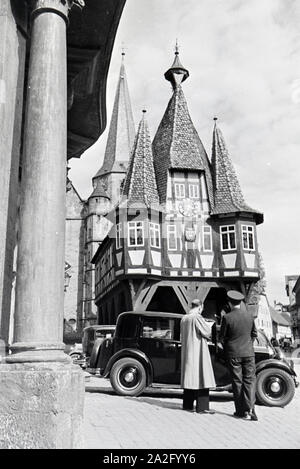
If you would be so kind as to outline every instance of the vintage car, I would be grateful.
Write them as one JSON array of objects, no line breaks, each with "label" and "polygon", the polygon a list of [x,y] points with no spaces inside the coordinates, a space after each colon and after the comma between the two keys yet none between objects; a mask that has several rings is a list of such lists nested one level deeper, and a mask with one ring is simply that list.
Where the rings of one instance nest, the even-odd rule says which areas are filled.
[{"label": "vintage car", "polygon": [[88,371],[93,374],[95,373],[95,360],[100,346],[104,339],[112,337],[116,326],[114,325],[92,325],[84,328],[82,333],[75,332],[64,337],[64,341],[66,345],[65,353],[69,354],[74,364],[78,365],[85,369],[88,368]]},{"label": "vintage car", "polygon": [[107,338],[113,337],[116,325],[93,325],[87,327],[83,329],[82,344],[83,359],[85,360],[83,368],[84,367],[88,369],[86,370],[92,374],[96,374],[96,361],[98,354],[99,349],[103,341]]},{"label": "vintage car", "polygon": [[[97,355],[96,368],[100,368],[100,376],[109,377],[113,388],[119,395],[138,396],[150,385],[161,385],[173,387],[180,384],[181,353],[180,332],[180,323],[182,316],[174,313],[152,312],[125,312],[119,315],[114,336],[104,340]],[[263,405],[272,406],[285,406],[292,400],[297,383],[292,361],[288,361],[273,348],[265,335],[259,331],[255,344],[256,372],[257,377],[256,388],[257,401]],[[217,341],[209,343],[209,347],[217,385],[216,390],[230,390],[230,376],[226,364],[222,346]]]}]

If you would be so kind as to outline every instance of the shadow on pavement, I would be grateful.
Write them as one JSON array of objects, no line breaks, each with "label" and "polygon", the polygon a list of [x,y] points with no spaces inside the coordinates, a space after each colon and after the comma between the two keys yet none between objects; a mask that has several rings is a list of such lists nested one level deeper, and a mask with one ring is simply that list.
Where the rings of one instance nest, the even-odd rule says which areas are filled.
[{"label": "shadow on pavement", "polygon": [[[104,394],[113,395],[117,397],[124,397],[130,399],[141,399],[145,396],[155,399],[163,398],[174,399],[182,399],[182,389],[166,389],[148,388],[143,392],[141,396],[120,396],[109,386],[99,386],[91,385],[93,386],[85,385],[85,391],[91,393],[99,393]],[[232,394],[225,392],[220,392],[214,391],[210,393],[210,401],[222,402],[231,401],[232,399]]]},{"label": "shadow on pavement", "polygon": [[[144,403],[158,407],[182,411],[184,413],[189,413],[197,415],[197,413],[195,412],[189,412],[183,411],[182,406],[182,402],[177,402],[163,401],[156,396],[146,397],[142,396],[136,397],[130,397],[128,396],[124,399],[130,400],[134,400],[139,403]],[[231,416],[233,415],[224,412],[216,411],[215,409],[211,408],[211,410],[214,410],[215,414]],[[170,398],[174,398],[174,396],[167,396]],[[214,401],[210,398],[210,402]],[[168,397],[164,395],[163,398],[164,398]]]},{"label": "shadow on pavement", "polygon": [[87,386],[86,384],[85,388],[85,392],[92,393],[98,393],[112,395],[118,396],[117,395],[113,390],[112,388],[105,387]]}]

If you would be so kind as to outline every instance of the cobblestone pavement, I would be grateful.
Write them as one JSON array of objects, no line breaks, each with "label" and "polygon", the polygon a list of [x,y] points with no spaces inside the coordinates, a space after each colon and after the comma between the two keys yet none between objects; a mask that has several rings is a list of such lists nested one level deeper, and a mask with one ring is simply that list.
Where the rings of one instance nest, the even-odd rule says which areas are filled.
[{"label": "cobblestone pavement", "polygon": [[[113,391],[108,380],[93,376],[86,380],[85,406],[84,413],[84,426],[85,448],[106,449],[208,449],[220,448],[243,449],[287,449],[300,448],[300,397],[298,388],[292,402],[285,408],[273,408],[261,406],[257,406],[258,422],[240,420],[233,417],[233,403],[231,394],[225,392],[211,393],[211,408],[217,412],[213,415],[202,415],[186,412],[181,409],[182,399],[180,390],[167,390],[149,389],[142,395],[138,397],[125,397],[116,395]],[[300,365],[295,366],[299,381],[300,371]]]}]

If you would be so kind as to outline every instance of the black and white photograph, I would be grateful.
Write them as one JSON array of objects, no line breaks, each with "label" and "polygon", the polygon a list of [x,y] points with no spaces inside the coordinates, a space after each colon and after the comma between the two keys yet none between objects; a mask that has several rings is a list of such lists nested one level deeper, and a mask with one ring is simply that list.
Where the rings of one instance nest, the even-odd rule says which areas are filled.
[{"label": "black and white photograph", "polygon": [[289,0],[0,0],[0,449],[99,450],[95,465],[200,464],[202,450],[300,450],[300,398],[299,394],[300,346],[300,1]]}]

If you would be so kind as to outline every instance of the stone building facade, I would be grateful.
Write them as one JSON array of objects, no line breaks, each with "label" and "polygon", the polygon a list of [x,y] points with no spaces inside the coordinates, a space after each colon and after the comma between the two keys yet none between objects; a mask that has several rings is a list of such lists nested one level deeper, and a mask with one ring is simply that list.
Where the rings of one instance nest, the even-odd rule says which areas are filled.
[{"label": "stone building facade", "polygon": [[67,321],[71,320],[76,321],[76,328],[81,324],[83,315],[84,281],[84,264],[85,252],[84,248],[85,234],[85,203],[80,197],[70,180],[67,183],[66,210],[66,221],[65,260],[65,283],[64,306],[64,319]]}]

